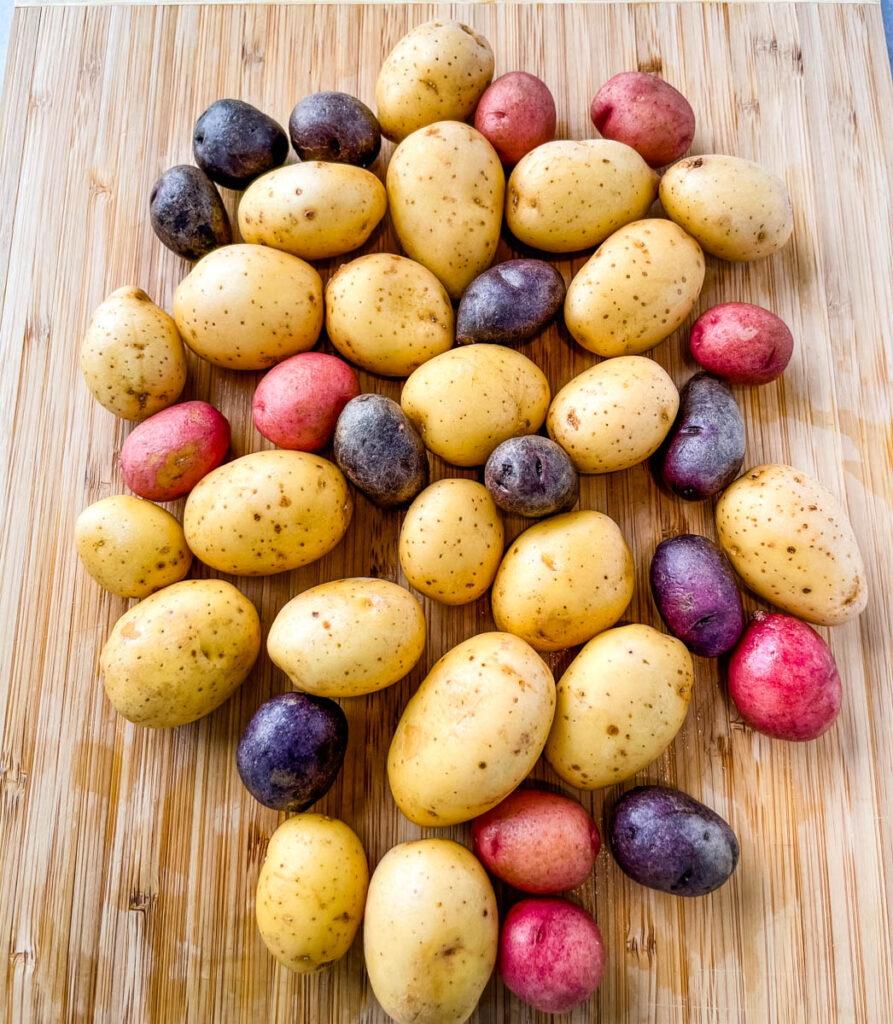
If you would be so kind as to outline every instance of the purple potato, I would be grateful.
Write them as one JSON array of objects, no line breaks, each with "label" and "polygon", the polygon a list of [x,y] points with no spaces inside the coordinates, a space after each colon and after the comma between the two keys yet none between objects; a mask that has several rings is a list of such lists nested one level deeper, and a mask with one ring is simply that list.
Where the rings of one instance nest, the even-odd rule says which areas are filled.
[{"label": "purple potato", "polygon": [[193,130],[193,150],[196,161],[211,179],[217,183],[236,190],[243,190],[257,177],[283,164],[288,156],[289,141],[280,125],[273,119],[250,104],[236,99],[220,99],[211,104],[198,119]]},{"label": "purple potato", "polygon": [[663,541],[657,548],[651,561],[650,576],[652,593],[660,614],[671,632],[696,654],[706,657],[716,657],[729,651],[740,637],[744,624],[742,599],[729,563],[720,549],[709,538],[692,534],[683,534]]},{"label": "purple potato", "polygon": [[579,478],[566,452],[556,443],[538,434],[510,438],[496,447],[488,459],[484,471],[484,482],[495,503],[505,511],[533,518],[569,511],[577,501],[579,490]]},{"label": "purple potato", "polygon": [[301,812],[316,802],[330,789],[343,763],[348,739],[347,720],[340,706],[331,699],[290,691],[275,697],[260,706],[246,728],[239,742],[236,755],[237,769],[244,785],[256,800],[268,807],[289,812]]},{"label": "purple potato", "polygon": [[729,824],[712,810],[681,791],[661,786],[641,786],[626,792],[615,806],[609,832],[611,848],[620,868],[636,882],[657,890],[685,897],[705,895],[725,883],[734,871],[739,857],[739,843]]},{"label": "purple potato", "polygon": [[164,245],[183,258],[196,261],[218,247],[232,243],[232,235],[228,216],[216,187],[203,171],[191,165],[177,165],[164,172],[155,182],[150,193],[150,218],[154,232]]},{"label": "purple potato", "polygon": [[379,154],[381,139],[380,126],[372,111],[357,98],[343,92],[318,92],[303,98],[294,108],[289,120],[289,132],[293,147],[301,160],[347,163],[365,167],[371,164]]},{"label": "purple potato", "polygon": [[518,259],[505,262],[491,268],[472,281],[462,295],[457,312],[457,341],[461,344],[480,343],[518,344],[531,339],[548,325],[562,306],[565,296],[565,285],[561,275],[550,263],[533,259]]}]

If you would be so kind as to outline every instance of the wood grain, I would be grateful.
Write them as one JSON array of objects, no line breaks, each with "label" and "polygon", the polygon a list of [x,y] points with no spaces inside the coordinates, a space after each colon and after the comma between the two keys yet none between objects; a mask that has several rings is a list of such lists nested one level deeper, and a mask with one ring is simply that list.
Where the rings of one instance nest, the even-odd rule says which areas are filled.
[{"label": "wood grain", "polygon": [[[694,151],[739,153],[785,175],[795,204],[795,240],[778,257],[745,267],[710,261],[699,310],[732,298],[769,305],[791,325],[798,347],[782,382],[737,393],[747,418],[748,462],[788,461],[814,474],[846,499],[868,566],[872,600],[860,621],[827,632],[846,686],[839,726],[816,743],[786,746],[745,730],[726,697],[722,665],[698,659],[694,705],[673,747],[638,779],[676,784],[725,815],[741,837],[742,864],[730,884],[709,897],[685,902],[634,886],[603,852],[594,880],[574,896],[598,917],[610,955],[599,997],[564,1019],[571,1022],[880,1022],[893,1019],[890,909],[893,621],[886,589],[893,567],[890,338],[893,331],[893,216],[890,195],[892,90],[877,5],[640,5],[625,6],[329,7],[196,6],[28,9],[16,12],[0,124],[0,280],[4,281],[0,317],[0,707],[0,938],[7,970],[0,1019],[18,1024],[66,1021],[383,1022],[363,974],[360,946],[330,972],[302,981],[273,964],[254,929],[253,892],[265,845],[278,819],[243,791],[234,768],[234,744],[258,704],[287,685],[265,656],[235,698],[205,720],[167,733],[141,730],[115,718],[97,677],[98,650],[126,603],[102,593],[77,565],[72,542],[73,519],[87,503],[124,489],[116,458],[129,428],[94,403],[79,377],[75,353],[89,313],[112,288],[135,282],[167,307],[186,266],[154,240],[145,198],[158,172],[190,157],[190,125],[207,103],[223,95],[239,95],[285,121],[296,98],[318,88],[342,88],[370,101],[381,56],[410,25],[455,11],[493,40],[499,72],[521,66],[544,77],[556,93],[562,136],[589,136],[588,102],[598,84],[620,68],[655,68],[684,89],[700,118]],[[392,844],[421,834],[396,812],[385,782],[385,752],[400,710],[428,666],[451,645],[492,625],[486,599],[460,610],[426,605],[430,638],[423,666],[387,692],[344,702],[352,736],[344,771],[321,807],[356,828],[374,864]],[[658,540],[683,530],[714,534],[710,506],[671,501],[640,468],[584,482],[582,502],[617,519],[637,555],[637,591],[627,617],[658,625],[645,574]],[[286,599],[317,581],[362,573],[402,580],[395,557],[399,515],[381,513],[361,498],[345,541],[319,564],[281,577],[235,582],[257,603],[266,627]],[[234,455],[265,446],[251,425],[250,400],[259,375],[224,372],[193,359],[187,397],[208,398],[232,420]],[[593,361],[556,326],[529,348],[556,388]],[[492,981],[475,1021],[544,1021]],[[651,353],[680,384],[692,373],[685,327]],[[582,797],[603,826],[617,789]],[[400,384],[362,375],[365,388],[398,396]],[[368,248],[392,249],[395,241],[386,226]],[[557,673],[571,660],[568,652],[551,658]],[[559,264],[567,279],[584,257]],[[535,777],[557,785],[542,764]],[[435,475],[460,473],[438,463]],[[462,826],[447,833],[468,842]]]}]

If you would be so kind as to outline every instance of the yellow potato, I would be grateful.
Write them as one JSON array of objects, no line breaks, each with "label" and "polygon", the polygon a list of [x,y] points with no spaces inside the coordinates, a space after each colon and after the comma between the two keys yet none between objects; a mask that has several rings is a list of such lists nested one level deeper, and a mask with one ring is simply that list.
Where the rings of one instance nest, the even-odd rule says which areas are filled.
[{"label": "yellow potato", "polygon": [[729,486],[717,502],[715,513],[719,540],[739,575],[753,592],[780,609],[810,622],[827,626],[841,624],[863,613],[868,599],[866,574],[855,533],[839,500],[814,478],[790,466],[773,464],[754,467]]},{"label": "yellow potato", "polygon": [[658,177],[634,149],[615,141],[599,139],[579,141],[553,141],[536,147],[520,160],[510,175],[506,192],[506,224],[518,240],[537,249],[555,253],[573,252],[594,246],[625,224],[643,217],[657,196]]},{"label": "yellow potato", "polygon": [[482,465],[501,442],[511,437],[536,432],[543,423],[549,403],[549,382],[536,364],[516,350],[499,345],[475,344],[453,349],[426,362],[408,378],[401,394],[401,406],[418,430],[427,448],[452,464],[463,466]]},{"label": "yellow potato", "polygon": [[496,805],[518,786],[529,773],[542,752],[551,724],[555,705],[555,687],[550,669],[529,645],[514,635],[493,632],[476,635],[448,651],[433,667],[404,710],[391,743],[388,758],[388,777],[393,798],[404,815],[418,825],[447,826],[470,820]]},{"label": "yellow potato", "polygon": [[672,380],[659,364],[643,356],[620,356],[597,363],[567,383],[555,397],[550,407],[547,420],[548,434],[567,452],[578,472],[585,474],[609,473],[625,469],[644,461],[657,450],[672,426],[679,406],[679,394]]},{"label": "yellow potato", "polygon": [[551,517],[524,530],[508,550],[497,573],[491,595],[492,613],[497,627],[521,637],[538,651],[552,651],[582,643],[614,624],[624,612],[632,596],[634,581],[634,565],[632,555],[616,523],[606,515],[595,511],[586,510]]},{"label": "yellow potato", "polygon": [[296,451],[269,450],[250,454],[220,466],[200,480],[188,496],[184,512],[184,529],[188,545],[199,559],[217,571],[248,576],[268,575],[294,569],[320,558],[337,545],[349,525],[354,505],[344,477],[336,466],[320,456]]},{"label": "yellow potato", "polygon": [[254,605],[232,585],[222,580],[186,580],[172,584],[137,604],[118,619],[102,651],[100,661],[106,694],[118,713],[135,724],[157,728],[171,727],[195,721],[216,709],[233,694],[250,672],[260,650],[260,622]]},{"label": "yellow potato", "polygon": [[316,972],[344,956],[350,948],[362,918],[369,880],[366,854],[357,835],[342,821],[319,814],[305,813],[287,818],[272,834],[259,875],[256,894],[256,920],[263,940],[272,955],[286,967],[300,974]]},{"label": "yellow potato", "polygon": [[697,240],[707,253],[731,261],[750,261],[773,254],[785,245],[793,232],[793,218],[790,198],[784,181],[751,161],[727,155],[704,155],[683,159],[665,170],[660,185],[660,198],[666,214]]},{"label": "yellow potato", "polygon": [[303,161],[278,168],[253,181],[243,193],[238,209],[239,229],[244,242],[268,246],[291,254],[305,260],[320,260],[344,254],[364,244],[387,210],[387,196],[383,185],[373,172],[350,164],[314,161]]},{"label": "yellow potato", "polygon": [[96,502],[81,512],[75,524],[75,537],[77,552],[85,568],[101,587],[120,597],[142,598],[185,577],[192,563],[192,554],[187,546],[181,525],[169,512],[151,502],[127,495],[114,495]]},{"label": "yellow potato", "polygon": [[596,789],[624,781],[661,755],[679,730],[686,716],[694,680],[692,658],[682,642],[643,624],[609,629],[588,642],[558,682],[558,697],[555,718],[545,751],[546,759],[561,778],[581,789]]},{"label": "yellow potato", "polygon": [[324,311],[321,279],[313,267],[294,256],[258,245],[236,244],[216,249],[200,260],[177,288],[174,297],[174,317],[185,342],[200,356],[218,366],[242,370],[264,369],[287,357],[312,348],[322,328]]},{"label": "yellow potato", "polygon": [[381,579],[351,578],[322,584],[305,591],[287,603],[276,616],[267,638],[267,650],[272,661],[288,675],[295,689],[330,698],[359,696],[390,686],[408,674],[420,658],[425,646],[426,624],[422,608],[411,593],[394,583]]},{"label": "yellow potato", "polygon": [[471,126],[453,121],[441,121],[413,133],[396,148],[388,166],[386,180],[393,225],[401,245],[409,257],[426,267],[439,278],[451,298],[458,299],[468,284],[492,264],[500,237],[505,183],[502,167],[496,152],[487,140]]},{"label": "yellow potato", "polygon": [[570,283],[565,300],[564,317],[568,330],[582,347],[604,357],[643,353],[671,334],[685,320],[699,296],[705,273],[703,254],[698,244],[673,222],[662,219],[647,219],[628,224],[610,235]]},{"label": "yellow potato", "polygon": [[389,376],[406,377],[427,360],[451,348],[454,342],[454,316],[449,297],[437,277],[421,264],[391,253],[377,253],[364,256],[342,266],[328,282],[325,295],[327,333],[333,345],[348,360],[374,373]]},{"label": "yellow potato", "polygon": [[81,369],[90,392],[104,408],[127,420],[140,421],[174,403],[185,386],[187,370],[183,344],[175,322],[166,312],[154,304],[146,293],[139,288],[128,286],[116,290],[94,310],[79,353]]}]

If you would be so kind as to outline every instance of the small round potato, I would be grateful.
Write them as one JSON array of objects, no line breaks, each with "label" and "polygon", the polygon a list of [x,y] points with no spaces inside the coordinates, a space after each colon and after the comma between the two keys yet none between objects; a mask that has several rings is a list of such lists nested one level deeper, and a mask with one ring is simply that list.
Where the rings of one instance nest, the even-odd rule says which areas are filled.
[{"label": "small round potato", "polygon": [[504,164],[515,164],[530,150],[554,139],[556,124],[556,110],[553,96],[545,83],[535,76],[523,71],[514,71],[500,76],[485,90],[475,110],[475,128],[488,139]]},{"label": "small round potato", "polygon": [[306,96],[294,107],[289,120],[289,132],[294,149],[302,161],[329,161],[366,167],[373,163],[380,150],[381,134],[378,122],[370,109],[357,98],[342,92],[323,91]]},{"label": "small round potato", "polygon": [[231,228],[227,213],[216,187],[201,169],[189,165],[177,165],[164,172],[155,182],[150,193],[150,219],[155,234],[164,245],[178,255],[189,260],[196,260],[218,247],[232,243]]},{"label": "small round potato", "polygon": [[462,294],[456,317],[457,340],[460,344],[479,343],[518,344],[528,341],[543,330],[557,316],[565,297],[564,279],[558,270],[544,260],[516,259],[498,264],[474,279]]},{"label": "small round potato", "polygon": [[567,454],[558,444],[540,435],[525,435],[502,442],[491,454],[487,461],[484,472],[485,486],[498,506],[505,511],[532,518],[538,518],[571,510],[579,498],[579,478]]},{"label": "small round potato", "polygon": [[272,118],[247,102],[238,99],[224,98],[213,102],[196,121],[193,131],[193,151],[197,163],[213,181],[230,188],[240,190],[246,188],[253,179],[284,163],[288,155],[288,139],[280,125]]},{"label": "small round potato", "polygon": [[692,327],[690,342],[691,354],[706,370],[734,384],[759,385],[771,382],[781,375],[791,358],[794,345],[792,333],[783,320],[764,308],[746,303],[731,302],[714,306],[701,315]]}]

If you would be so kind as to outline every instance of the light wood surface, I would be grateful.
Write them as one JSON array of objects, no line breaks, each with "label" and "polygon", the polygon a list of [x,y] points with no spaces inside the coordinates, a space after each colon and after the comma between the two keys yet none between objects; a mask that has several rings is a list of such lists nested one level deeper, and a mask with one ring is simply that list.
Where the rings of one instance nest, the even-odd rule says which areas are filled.
[{"label": "light wood surface", "polygon": [[[168,732],[142,731],[115,717],[97,679],[97,652],[126,603],[103,593],[78,566],[72,544],[73,521],[85,504],[124,489],[116,459],[129,428],[93,402],[78,374],[76,354],[89,312],[115,287],[134,282],[167,307],[187,266],[158,244],[148,223],[147,194],[157,173],[189,157],[192,120],[215,97],[240,95],[285,122],[295,100],[316,88],[344,88],[371,102],[380,58],[406,29],[448,7],[190,7],[20,10],[16,15],[0,124],[0,280],[5,281],[0,318],[0,556],[0,938],[7,972],[0,1019],[11,1022],[383,1022],[363,973],[360,944],[333,970],[303,982],[276,966],[259,939],[253,919],[254,886],[266,843],[279,818],[243,791],[233,764],[236,741],[260,701],[288,687],[265,655],[235,698],[203,721]],[[748,464],[784,460],[815,474],[846,501],[867,562],[872,599],[861,620],[827,632],[845,683],[844,712],[831,734],[804,746],[771,741],[744,728],[724,692],[723,665],[698,659],[694,705],[672,748],[637,780],[676,784],[727,817],[741,838],[741,864],[731,883],[707,898],[684,901],[637,887],[602,852],[594,879],[573,896],[596,915],[608,948],[608,969],[597,998],[566,1021],[826,1024],[893,1020],[889,891],[893,717],[889,583],[893,570],[890,367],[893,314],[892,89],[877,6],[749,5],[478,7],[460,12],[494,43],[499,73],[519,66],[543,76],[556,94],[562,136],[589,136],[588,103],[597,85],[621,68],[657,68],[688,95],[699,117],[694,152],[736,152],[785,175],[795,206],[794,242],[775,258],[745,267],[710,261],[698,311],[728,299],[766,304],[791,324],[796,352],[782,382],[737,393],[747,421]],[[422,664],[408,679],[379,695],[344,702],[351,733],[345,768],[321,808],[356,828],[374,865],[392,844],[421,834],[396,811],[385,782],[385,752],[400,710],[430,664],[451,645],[492,625],[486,598],[461,610],[426,605],[430,641]],[[659,624],[646,584],[649,557],[660,538],[686,530],[714,535],[710,504],[686,504],[660,494],[645,467],[584,482],[582,504],[613,515],[636,552],[637,588],[627,619]],[[361,497],[344,543],[320,563],[286,576],[235,582],[257,603],[266,627],[286,599],[319,580],[368,573],[402,581],[395,556],[399,514],[378,512]],[[234,455],[265,446],[251,425],[250,400],[259,375],[220,371],[193,359],[187,397],[208,398],[232,420]],[[528,348],[556,388],[592,362],[557,326]],[[475,1021],[542,1021],[492,981]],[[683,329],[651,353],[680,385],[694,370]],[[602,826],[618,789],[581,796]],[[400,384],[360,374],[365,387],[398,397]],[[387,227],[373,238],[375,248],[395,247]],[[550,658],[557,673],[569,662],[570,652]],[[534,776],[554,785],[557,779],[541,764]],[[582,261],[561,262],[566,279]],[[462,826],[446,833],[467,843]],[[460,473],[435,463],[435,475]]]}]

